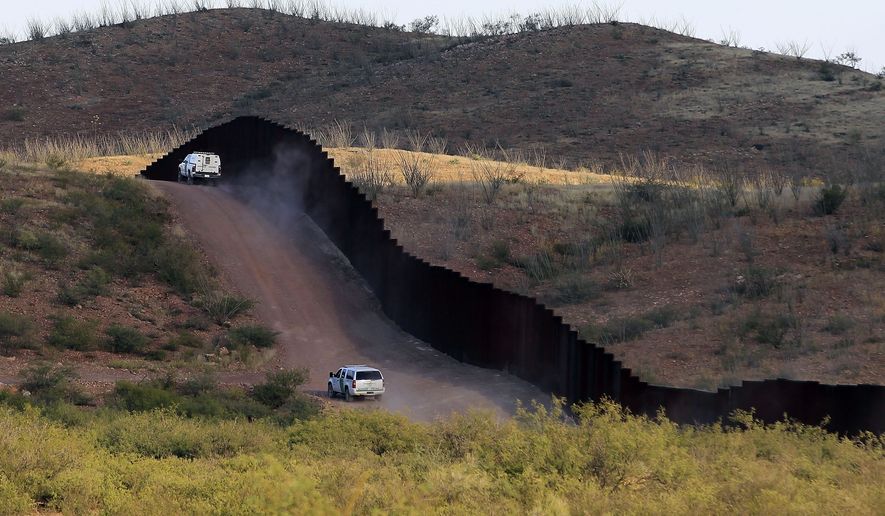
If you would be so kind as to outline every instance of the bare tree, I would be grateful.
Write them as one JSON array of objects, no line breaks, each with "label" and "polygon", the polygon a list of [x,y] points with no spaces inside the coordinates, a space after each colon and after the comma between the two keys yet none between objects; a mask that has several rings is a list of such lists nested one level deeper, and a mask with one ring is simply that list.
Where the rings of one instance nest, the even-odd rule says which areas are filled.
[{"label": "bare tree", "polygon": [[428,135],[416,129],[417,130],[413,130],[407,131],[406,135],[409,145],[410,149],[415,152],[423,152],[428,139]]},{"label": "bare tree", "polygon": [[49,27],[45,23],[40,20],[35,18],[27,19],[27,30],[28,38],[32,41],[40,40],[49,35]]},{"label": "bare tree", "polygon": [[432,178],[434,170],[434,163],[432,158],[423,158],[420,154],[412,152],[400,151],[397,154],[397,160],[399,164],[401,173],[407,186],[414,197],[418,197],[428,185]]},{"label": "bare tree", "polygon": [[504,184],[514,181],[515,175],[515,164],[492,160],[487,157],[484,157],[473,163],[472,170],[473,177],[476,183],[480,188],[484,201],[488,204],[493,204]]},{"label": "bare tree", "polygon": [[382,148],[389,149],[394,149],[398,147],[399,143],[399,137],[397,133],[384,128],[381,135],[381,144]]},{"label": "bare tree", "polygon": [[735,47],[735,48],[739,47],[742,39],[741,33],[737,30],[731,27],[726,28],[722,28],[722,35],[721,44],[726,46]]},{"label": "bare tree", "polygon": [[798,60],[801,60],[806,55],[810,48],[810,45],[807,40],[801,42],[793,41],[777,43],[776,47],[779,53],[783,55],[794,57]]},{"label": "bare tree", "polygon": [[364,147],[369,151],[375,150],[377,143],[377,137],[376,133],[372,130],[365,126],[364,125],[361,135],[362,142]]},{"label": "bare tree", "polygon": [[357,172],[351,175],[350,180],[355,185],[371,200],[375,200],[384,190],[393,184],[393,178],[392,174],[381,161],[376,158],[372,152],[369,152],[366,159],[359,168]]}]

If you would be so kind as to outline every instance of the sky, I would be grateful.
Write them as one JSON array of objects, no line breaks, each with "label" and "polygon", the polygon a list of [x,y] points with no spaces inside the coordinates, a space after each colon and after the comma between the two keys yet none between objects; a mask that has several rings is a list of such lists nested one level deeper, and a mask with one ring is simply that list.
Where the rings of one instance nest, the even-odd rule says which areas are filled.
[{"label": "sky", "polygon": [[[880,72],[885,64],[885,0],[844,0],[838,1],[806,0],[743,0],[739,1],[707,0],[616,0],[604,3],[610,5],[622,5],[622,11],[631,22],[656,18],[662,20],[688,19],[694,25],[697,37],[719,41],[725,32],[739,34],[741,46],[776,50],[779,43],[794,41],[809,44],[808,57],[822,58],[852,51],[862,59],[857,67],[870,72]],[[593,2],[544,2],[524,0],[426,0],[418,2],[411,0],[340,0],[327,3],[382,13],[402,24],[430,14],[453,18],[468,16],[478,17],[515,12],[526,14],[556,6],[581,4],[589,7]],[[59,17],[69,18],[72,13],[84,11],[97,12],[103,3],[113,7],[126,0],[30,0],[23,2],[12,0],[0,0],[4,4],[0,21],[0,37],[7,31],[15,31],[21,39],[29,17],[49,21]],[[142,4],[153,4],[169,0],[133,0]],[[225,0],[208,0],[220,7]],[[191,5],[193,0],[179,0],[180,4]]]}]

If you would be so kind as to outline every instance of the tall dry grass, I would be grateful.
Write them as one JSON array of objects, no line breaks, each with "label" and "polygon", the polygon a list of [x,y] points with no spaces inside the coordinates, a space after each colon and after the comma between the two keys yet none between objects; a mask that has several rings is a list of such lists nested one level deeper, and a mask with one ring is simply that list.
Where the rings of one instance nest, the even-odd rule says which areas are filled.
[{"label": "tall dry grass", "polygon": [[196,131],[174,127],[168,130],[152,132],[86,135],[82,134],[28,139],[5,150],[6,154],[12,155],[16,161],[27,163],[42,163],[57,168],[54,164],[62,164],[99,156],[144,155],[166,152],[193,138]]}]

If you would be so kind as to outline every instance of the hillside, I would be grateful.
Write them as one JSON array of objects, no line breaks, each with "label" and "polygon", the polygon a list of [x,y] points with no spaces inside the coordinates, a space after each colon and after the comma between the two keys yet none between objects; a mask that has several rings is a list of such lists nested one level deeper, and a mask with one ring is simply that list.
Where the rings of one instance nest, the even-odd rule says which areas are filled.
[{"label": "hillside", "polygon": [[298,126],[323,128],[336,119],[375,129],[416,129],[446,138],[452,151],[467,142],[530,150],[543,148],[549,159],[571,166],[611,165],[646,148],[683,161],[754,171],[766,164],[800,175],[871,175],[883,161],[885,129],[875,121],[885,119],[885,93],[874,76],[839,66],[722,46],[635,24],[577,26],[466,41],[355,25],[314,21],[263,10],[235,8],[167,16],[31,42],[0,46],[0,73],[6,79],[0,89],[0,144],[13,144],[25,138],[64,133],[96,133],[164,129],[173,124],[202,126],[239,114],[258,114]]}]

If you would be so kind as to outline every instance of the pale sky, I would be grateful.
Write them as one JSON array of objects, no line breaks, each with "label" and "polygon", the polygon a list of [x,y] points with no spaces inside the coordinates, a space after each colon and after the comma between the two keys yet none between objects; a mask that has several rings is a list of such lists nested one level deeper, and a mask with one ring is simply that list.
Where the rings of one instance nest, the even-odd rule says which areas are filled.
[{"label": "pale sky", "polygon": [[[778,43],[789,41],[807,42],[810,46],[808,57],[821,58],[828,53],[833,57],[847,51],[854,51],[862,60],[858,67],[871,72],[879,72],[885,64],[885,0],[845,0],[839,1],[807,0],[744,0],[740,1],[692,0],[625,0],[604,3],[615,5],[621,4],[629,21],[656,18],[669,21],[684,18],[695,24],[697,37],[719,41],[724,32],[733,30],[741,36],[741,46],[776,50]],[[480,2],[475,0],[433,0],[417,2],[413,0],[338,0],[334,5],[365,9],[386,14],[403,25],[416,18],[432,14],[444,17],[475,16],[517,12],[524,15],[550,7],[579,4],[589,6],[593,2],[544,2],[525,0],[489,0]],[[3,17],[0,21],[0,36],[6,31],[16,31],[22,38],[28,18],[35,17],[48,22],[60,16],[69,18],[72,13],[83,11],[96,12],[103,3],[116,8],[123,0],[1,0]],[[152,5],[166,0],[133,0],[140,3]],[[214,5],[221,6],[225,0],[208,0]],[[192,0],[178,0],[183,5],[192,5]]]}]

